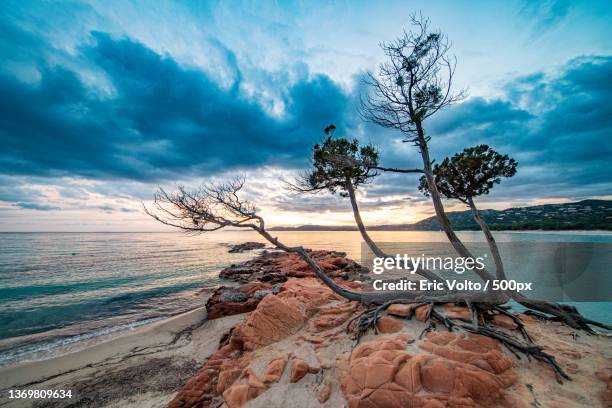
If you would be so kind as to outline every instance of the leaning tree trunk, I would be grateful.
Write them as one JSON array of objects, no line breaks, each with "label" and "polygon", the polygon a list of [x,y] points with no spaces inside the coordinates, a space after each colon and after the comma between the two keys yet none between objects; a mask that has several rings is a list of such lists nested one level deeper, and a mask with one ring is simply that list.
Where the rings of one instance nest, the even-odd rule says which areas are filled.
[{"label": "leaning tree trunk", "polygon": [[[417,138],[423,162],[425,175],[429,190],[439,223],[453,246],[460,256],[465,257],[473,257],[469,251],[455,233],[446,214],[442,203],[440,194],[435,183],[427,142],[421,122],[416,122],[417,128]],[[612,330],[612,326],[607,325],[588,319],[581,315],[575,307],[539,300],[532,300],[515,291],[510,292],[513,299],[525,307],[543,313],[553,316],[563,321],[572,328],[584,330],[593,334],[593,331],[589,325],[597,326],[608,330]],[[484,281],[493,279],[490,273],[485,270],[475,271]]]},{"label": "leaning tree trunk", "polygon": [[[491,231],[486,223],[482,218],[472,198],[468,196],[467,202],[471,210],[473,216],[483,233],[487,242],[495,264],[496,272],[496,278],[499,280],[507,280],[503,264],[497,244]],[[503,291],[506,295],[506,302],[509,297],[513,297],[513,294],[519,294],[512,291]]]},{"label": "leaning tree trunk", "polygon": [[[380,249],[380,247],[372,240],[367,231],[361,217],[360,212],[356,198],[354,187],[350,178],[346,178],[346,187],[351,204],[356,224],[364,241],[376,256],[382,258],[390,258],[391,256]],[[420,267],[414,272],[420,275],[431,281],[444,281],[434,273],[426,269]]]},{"label": "leaning tree trunk", "polygon": [[[436,215],[440,225],[449,240],[451,244],[460,256],[466,258],[475,258],[456,234],[445,212],[441,197],[436,185],[433,173],[432,166],[427,143],[421,123],[417,121],[418,144],[421,154],[424,168],[424,172],[426,179],[430,196],[431,196]],[[493,276],[485,269],[474,270],[477,275],[484,281],[492,280]]]}]

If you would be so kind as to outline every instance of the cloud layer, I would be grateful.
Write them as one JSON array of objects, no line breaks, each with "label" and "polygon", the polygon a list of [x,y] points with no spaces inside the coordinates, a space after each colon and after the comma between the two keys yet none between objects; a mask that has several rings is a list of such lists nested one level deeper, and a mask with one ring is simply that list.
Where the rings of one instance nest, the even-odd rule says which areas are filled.
[{"label": "cloud layer", "polygon": [[318,138],[320,130],[332,118],[340,123],[346,123],[348,98],[331,79],[322,75],[306,75],[292,84],[281,83],[276,85],[282,92],[282,111],[274,115],[243,90],[238,66],[232,67],[236,74],[231,86],[224,88],[200,70],[181,66],[168,55],[159,55],[138,42],[128,39],[115,39],[104,33],[94,32],[92,44],[82,46],[77,57],[84,60],[111,86],[108,90],[87,87],[79,74],[63,66],[37,65],[39,79],[31,84],[5,73],[0,78],[0,92],[4,95],[0,104],[0,137],[5,148],[0,153],[0,169],[2,173],[15,175],[80,176],[99,179],[120,178],[140,180],[160,180],[190,173],[204,176],[235,168],[259,166],[268,164],[287,165],[302,164],[312,142]]},{"label": "cloud layer", "polygon": [[[321,56],[315,48],[291,44],[300,35],[285,24],[282,29],[270,24],[254,35],[262,44],[256,64],[248,61],[246,49],[238,50],[216,37],[195,38],[193,46],[200,53],[193,60],[152,45],[152,39],[165,39],[160,32],[137,37],[108,23],[91,23],[99,17],[88,4],[58,20],[62,7],[54,6],[54,16],[46,26],[44,19],[31,20],[5,6],[0,21],[2,58],[0,73],[0,209],[44,213],[79,209],[124,215],[138,210],[134,204],[150,196],[157,184],[167,185],[179,180],[194,184],[203,177],[222,177],[233,172],[248,172],[253,178],[249,194],[270,211],[294,214],[348,212],[348,204],[338,197],[287,196],[278,179],[307,166],[312,144],[320,140],[322,128],[333,122],[338,126],[337,135],[355,137],[380,147],[385,166],[418,167],[420,160],[414,148],[400,142],[402,135],[362,122],[357,111],[361,89],[356,76],[382,56],[363,55],[358,43],[354,50],[325,48],[325,55],[335,54],[340,62],[350,61],[354,52],[370,65],[349,70],[339,63],[329,70],[344,73],[341,78],[312,68],[323,60],[306,60],[309,54]],[[529,73],[515,73],[496,79],[498,87],[487,94],[478,94],[440,113],[426,124],[434,157],[439,160],[468,146],[485,143],[519,160],[518,176],[497,186],[491,199],[513,203],[538,199],[567,198],[612,195],[610,160],[612,156],[612,56],[601,53],[576,56],[565,63]],[[413,176],[385,175],[360,192],[365,210],[390,211],[424,205]],[[541,38],[566,22],[574,7],[567,2],[547,2],[541,6],[524,5],[520,13],[534,20],[533,27]],[[266,61],[266,39],[275,33],[279,34],[272,55],[283,64]],[[83,17],[79,24],[69,24],[76,15]],[[361,32],[359,39],[379,35]],[[185,32],[193,33],[193,27],[185,27]],[[177,36],[168,35],[165,44]]]}]

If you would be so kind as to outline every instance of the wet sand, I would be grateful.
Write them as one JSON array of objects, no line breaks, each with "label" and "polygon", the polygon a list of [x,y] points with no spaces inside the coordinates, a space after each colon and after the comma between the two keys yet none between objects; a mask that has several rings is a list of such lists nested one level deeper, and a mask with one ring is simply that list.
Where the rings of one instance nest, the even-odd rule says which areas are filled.
[{"label": "wet sand", "polygon": [[[0,407],[40,407],[89,406],[119,407],[123,406],[140,407],[163,407],[190,377],[195,374],[207,357],[215,351],[223,334],[245,316],[238,315],[207,321],[205,308],[200,308],[171,318],[146,325],[107,341],[76,352],[45,360],[0,368]],[[72,398],[63,400],[9,400],[8,389],[72,390]]]}]

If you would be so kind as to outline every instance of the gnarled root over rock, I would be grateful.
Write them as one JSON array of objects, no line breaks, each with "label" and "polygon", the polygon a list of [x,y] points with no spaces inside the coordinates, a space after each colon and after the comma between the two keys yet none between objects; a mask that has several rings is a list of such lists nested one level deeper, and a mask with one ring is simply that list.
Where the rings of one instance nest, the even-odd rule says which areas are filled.
[{"label": "gnarled root over rock", "polygon": [[[535,344],[525,329],[521,319],[509,312],[506,307],[498,306],[471,304],[469,308],[448,304],[437,305],[433,303],[412,304],[408,303],[403,304],[393,301],[367,310],[352,320],[346,330],[353,332],[357,343],[368,330],[373,329],[377,334],[380,328],[379,322],[384,311],[390,309],[387,313],[410,319],[413,315],[417,320],[429,323],[422,335],[435,329],[440,324],[449,331],[457,329],[470,333],[481,335],[498,341],[505,346],[520,360],[520,354],[526,355],[528,359],[532,358],[545,363],[552,367],[559,382],[563,379],[570,379],[557,362],[555,357],[545,352],[542,347]],[[518,331],[523,339],[499,329],[499,327]]]}]

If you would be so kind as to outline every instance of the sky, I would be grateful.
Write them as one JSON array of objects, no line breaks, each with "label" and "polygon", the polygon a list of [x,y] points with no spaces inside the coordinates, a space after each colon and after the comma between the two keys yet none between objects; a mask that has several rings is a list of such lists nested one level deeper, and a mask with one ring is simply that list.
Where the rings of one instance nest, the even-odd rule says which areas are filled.
[{"label": "sky", "polygon": [[[385,60],[378,43],[394,39],[409,27],[409,14],[419,11],[450,38],[457,61],[455,89],[467,89],[469,97],[425,121],[433,157],[438,160],[482,142],[519,160],[518,175],[497,185],[490,195],[478,199],[480,208],[501,208],[591,198],[612,198],[612,9],[606,1],[435,1],[241,2],[13,1],[0,1],[0,225],[0,231],[156,231],[165,229],[143,214],[142,204],[148,204],[158,186],[171,189],[179,184],[194,188],[204,182],[224,180],[239,174],[246,175],[245,197],[253,201],[269,225],[352,225],[350,202],[332,194],[298,195],[288,192],[283,184],[308,168],[312,145],[322,139],[322,129],[332,122],[338,126],[337,136],[356,138],[380,149],[382,165],[412,168],[419,165],[418,153],[413,146],[401,142],[402,134],[363,121],[358,112],[360,94],[365,92],[362,78]],[[429,201],[418,192],[415,175],[383,174],[358,192],[366,224],[413,222],[434,214]],[[465,209],[452,200],[446,204],[451,211]]]}]

